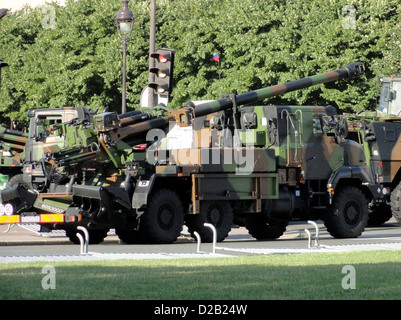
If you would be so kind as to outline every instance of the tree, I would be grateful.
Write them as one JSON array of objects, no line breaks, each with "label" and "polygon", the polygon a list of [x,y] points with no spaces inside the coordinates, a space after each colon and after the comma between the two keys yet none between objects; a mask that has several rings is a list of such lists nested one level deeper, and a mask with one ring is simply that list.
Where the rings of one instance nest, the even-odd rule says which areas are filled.
[{"label": "tree", "polygon": [[[362,78],[317,86],[270,99],[264,103],[319,105],[334,105],[340,110],[355,111],[375,108],[378,94],[377,76],[400,73],[401,11],[398,0],[224,0],[158,0],[157,5],[157,48],[171,48],[177,51],[175,62],[175,84],[169,107],[180,108],[189,100],[216,99],[223,93],[241,93],[339,68],[351,62],[360,61],[366,64],[367,72]],[[112,111],[121,111],[122,45],[116,31],[115,16],[121,5],[121,1],[95,0],[76,1],[69,0],[67,8],[51,4],[55,14],[55,28],[47,28],[44,23],[48,10],[28,8],[5,17],[0,21],[0,59],[8,63],[9,67],[3,69],[2,87],[0,91],[0,122],[15,120],[24,121],[28,109],[70,106],[83,106],[102,109],[108,105]],[[127,79],[127,92],[128,109],[138,108],[140,95],[148,80],[149,0],[138,0],[129,4],[135,16],[133,38],[128,42]],[[221,56],[221,67],[211,59],[217,51]]]}]

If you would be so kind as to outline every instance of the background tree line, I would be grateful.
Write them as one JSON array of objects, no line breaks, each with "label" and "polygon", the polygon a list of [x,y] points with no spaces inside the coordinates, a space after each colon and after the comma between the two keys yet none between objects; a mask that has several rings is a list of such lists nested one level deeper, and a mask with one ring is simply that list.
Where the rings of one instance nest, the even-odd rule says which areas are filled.
[{"label": "background tree line", "polygon": [[[361,61],[367,66],[367,72],[361,79],[349,80],[313,87],[271,99],[265,103],[317,105],[334,105],[340,110],[351,112],[375,109],[379,92],[378,76],[401,73],[401,0],[178,0],[157,0],[157,48],[171,48],[176,50],[174,88],[169,107],[180,108],[189,100],[216,99],[223,93],[244,92],[339,68],[351,62]],[[24,10],[9,14],[0,21],[0,59],[8,63],[9,67],[3,68],[0,95],[0,122],[6,123],[12,120],[25,121],[28,109],[70,106],[84,106],[101,109],[108,105],[112,111],[121,111],[122,44],[116,31],[115,16],[121,5],[121,0],[69,0],[67,7],[60,7],[53,3],[55,18],[53,25],[49,25],[49,11],[42,8]],[[128,4],[135,15],[134,31],[128,46],[127,94],[128,110],[138,108],[140,95],[148,80],[149,14],[150,0],[135,0]],[[220,53],[221,65],[211,59],[216,51]]]}]

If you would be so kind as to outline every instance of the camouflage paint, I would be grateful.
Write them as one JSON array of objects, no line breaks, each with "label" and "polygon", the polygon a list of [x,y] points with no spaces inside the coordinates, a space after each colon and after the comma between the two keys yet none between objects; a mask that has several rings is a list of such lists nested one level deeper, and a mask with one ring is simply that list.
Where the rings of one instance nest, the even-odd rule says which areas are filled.
[{"label": "camouflage paint", "polygon": [[[352,63],[340,69],[309,77],[269,87],[246,93],[240,94],[236,96],[236,103],[238,106],[252,103],[289,92],[309,87],[315,85],[334,81],[349,77],[351,78],[359,76],[364,73],[364,65],[358,62],[356,63]],[[229,99],[224,98],[217,100],[201,104],[196,106],[193,102],[188,102],[186,106],[194,108],[195,117],[197,117],[232,108],[233,102]]]}]

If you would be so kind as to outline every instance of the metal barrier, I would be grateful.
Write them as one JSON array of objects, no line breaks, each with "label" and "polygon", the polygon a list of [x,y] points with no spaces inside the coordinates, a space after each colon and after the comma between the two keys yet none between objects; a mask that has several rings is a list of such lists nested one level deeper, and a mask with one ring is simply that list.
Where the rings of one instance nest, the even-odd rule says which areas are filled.
[{"label": "metal barrier", "polygon": [[78,238],[80,241],[81,249],[80,253],[83,254],[88,254],[89,235],[87,229],[81,226],[78,226],[77,229],[83,231],[85,238],[78,232],[76,234]]},{"label": "metal barrier", "polygon": [[[316,222],[308,220],[307,222],[315,227],[315,235],[312,240],[312,237],[310,232],[308,229],[304,229],[305,231],[308,236],[308,247],[309,249],[314,248],[325,248],[325,246],[319,245],[319,228]],[[204,223],[204,226],[210,228],[213,233],[212,253],[215,254],[216,250],[216,248],[219,249],[224,250],[241,251],[238,249],[233,249],[222,247],[218,247],[216,246],[217,238],[217,232],[215,226],[209,223]],[[197,253],[202,253],[201,248],[201,238],[199,234],[200,233],[194,232],[197,242]],[[244,253],[250,250],[243,249]]]},{"label": "metal barrier", "polygon": [[321,247],[318,242],[319,232],[319,228],[316,222],[308,220],[307,222],[315,227],[315,235],[314,240],[314,244],[312,247],[312,238],[310,233],[308,229],[304,229],[308,236],[308,248],[316,247],[315,248]]},{"label": "metal barrier", "polygon": [[[213,233],[212,252],[214,255],[216,251],[217,233],[216,229],[213,224],[208,223],[204,223],[204,226],[210,228]],[[197,253],[202,253],[201,248],[201,238],[198,232],[195,231],[194,234],[196,238],[197,242]]]}]

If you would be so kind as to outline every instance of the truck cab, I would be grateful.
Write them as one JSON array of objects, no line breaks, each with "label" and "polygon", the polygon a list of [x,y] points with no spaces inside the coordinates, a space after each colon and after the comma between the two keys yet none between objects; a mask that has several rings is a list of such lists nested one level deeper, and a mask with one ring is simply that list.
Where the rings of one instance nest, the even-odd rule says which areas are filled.
[{"label": "truck cab", "polygon": [[385,77],[381,77],[379,80],[382,85],[381,93],[379,103],[379,111],[390,116],[401,116],[401,76],[389,76]]},{"label": "truck cab", "polygon": [[65,146],[65,137],[55,134],[54,130],[54,126],[59,124],[64,123],[78,119],[86,119],[90,120],[95,113],[93,110],[81,107],[75,108],[66,107],[62,108],[29,110],[28,117],[30,118],[29,125],[28,139],[25,146],[25,158],[23,170],[23,182],[29,185],[33,185],[37,188],[46,181],[46,173],[41,162],[46,153],[62,150]]}]

